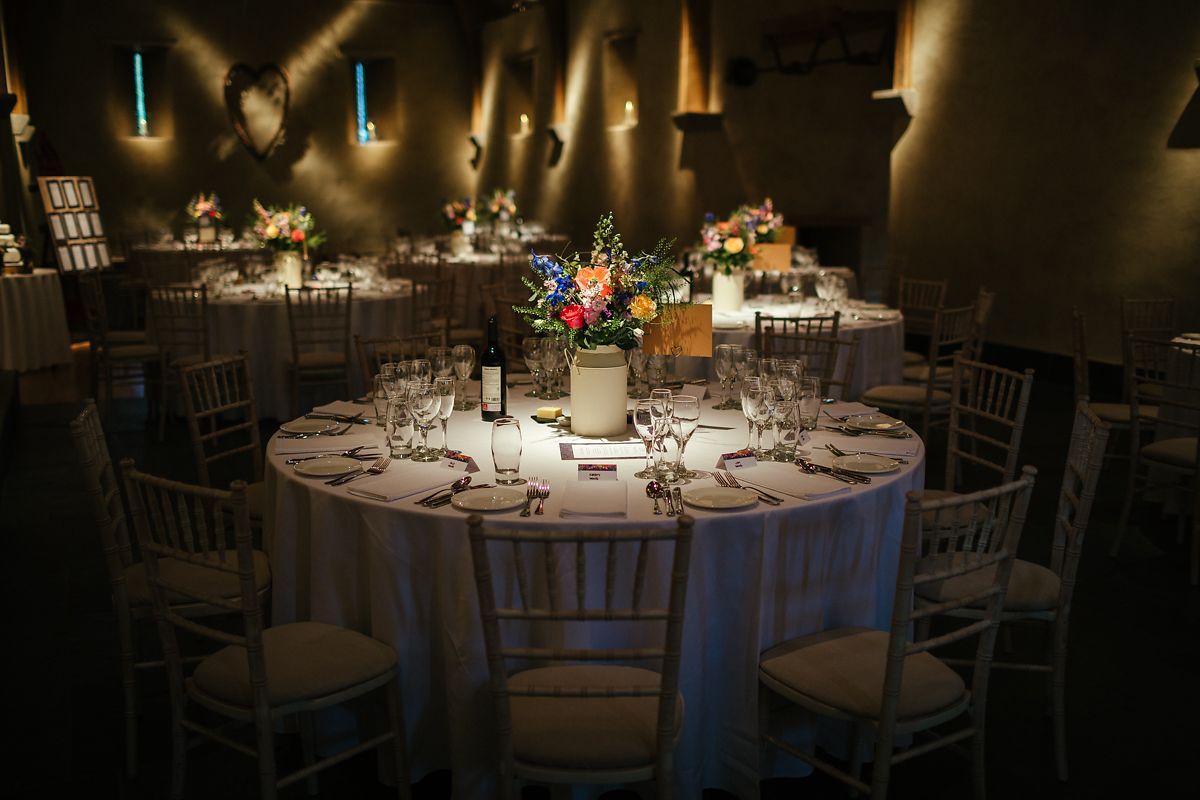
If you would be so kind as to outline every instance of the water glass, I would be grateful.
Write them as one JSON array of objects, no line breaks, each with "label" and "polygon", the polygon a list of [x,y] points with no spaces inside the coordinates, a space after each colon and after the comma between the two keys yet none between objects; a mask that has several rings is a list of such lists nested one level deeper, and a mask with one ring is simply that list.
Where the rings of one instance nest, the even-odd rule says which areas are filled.
[{"label": "water glass", "polygon": [[652,454],[658,422],[655,417],[654,410],[656,401],[648,399],[641,399],[636,401],[633,413],[634,426],[646,449],[646,461],[644,469],[636,473],[634,477],[641,479],[650,479],[655,477]]},{"label": "water glass", "polygon": [[453,349],[446,347],[433,347],[428,349],[427,353],[427,357],[431,365],[434,377],[450,377],[454,372]]},{"label": "water glass", "polygon": [[721,384],[722,398],[713,408],[721,410],[731,410],[738,408],[738,402],[729,396],[730,387],[737,376],[736,365],[736,352],[740,346],[732,344],[718,344],[714,353],[714,367]]},{"label": "water glass", "polygon": [[798,411],[799,425],[810,432],[816,428],[821,406],[820,379],[816,377],[808,376],[800,379],[796,396]]},{"label": "water glass", "polygon": [[646,366],[648,385],[652,387],[662,387],[666,382],[668,366],[667,355],[656,354],[647,356]]},{"label": "water glass", "polygon": [[748,424],[748,439],[747,448],[756,452],[760,449],[758,441],[755,435],[757,431],[757,421],[766,415],[766,410],[763,398],[764,389],[760,378],[755,375],[744,378],[741,389],[741,407]]},{"label": "water glass", "polygon": [[372,400],[375,412],[376,424],[381,427],[385,427],[387,420],[387,413],[389,398],[382,375],[376,375],[373,380]]},{"label": "water glass", "polygon": [[492,422],[491,446],[497,485],[514,485],[524,483],[524,479],[518,476],[522,451],[522,438],[519,420],[512,417],[500,417]]},{"label": "water glass", "polygon": [[627,353],[629,372],[633,379],[633,385],[627,396],[634,398],[639,398],[642,396],[640,390],[640,384],[642,379],[645,374],[646,362],[646,355],[640,347],[636,347],[626,351]]},{"label": "water glass", "polygon": [[414,359],[409,363],[408,381],[418,383],[429,383],[431,384],[434,376],[431,362],[427,359]]},{"label": "water glass", "polygon": [[474,403],[467,398],[466,384],[474,367],[476,355],[474,348],[470,345],[461,344],[455,346],[452,351],[453,366],[455,374],[461,384],[456,391],[457,401],[455,405],[455,410],[469,410],[474,408]]},{"label": "water glass", "polygon": [[663,423],[656,437],[654,449],[654,468],[655,478],[664,485],[681,482],[682,477],[680,471],[683,439],[679,421],[673,418],[667,418]]},{"label": "water glass", "polygon": [[386,418],[387,422],[385,429],[391,457],[395,459],[405,459],[411,457],[414,432],[414,425],[406,402],[401,398],[389,398],[387,402]]},{"label": "water glass", "polygon": [[558,399],[566,395],[561,389],[561,377],[567,367],[566,350],[567,343],[563,337],[547,337],[541,354],[542,366],[546,376],[545,399]]},{"label": "water glass", "polygon": [[797,404],[796,400],[781,400],[776,402],[774,413],[775,439],[774,460],[779,462],[790,463],[795,461],[798,435]]}]

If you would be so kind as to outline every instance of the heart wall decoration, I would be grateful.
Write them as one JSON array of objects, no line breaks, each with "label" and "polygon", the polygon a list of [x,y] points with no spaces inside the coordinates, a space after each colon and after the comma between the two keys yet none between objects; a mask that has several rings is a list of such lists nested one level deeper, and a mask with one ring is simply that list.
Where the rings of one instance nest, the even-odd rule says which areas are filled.
[{"label": "heart wall decoration", "polygon": [[224,91],[226,104],[232,125],[242,143],[256,159],[263,161],[282,142],[286,127],[290,95],[289,81],[286,71],[278,65],[268,64],[255,69],[245,64],[236,64],[227,73]]}]

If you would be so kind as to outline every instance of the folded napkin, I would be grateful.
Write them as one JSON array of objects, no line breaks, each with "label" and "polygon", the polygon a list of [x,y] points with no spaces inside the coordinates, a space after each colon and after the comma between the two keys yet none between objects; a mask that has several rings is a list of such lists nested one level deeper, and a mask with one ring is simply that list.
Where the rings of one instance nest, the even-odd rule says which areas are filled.
[{"label": "folded napkin", "polygon": [[390,502],[417,494],[428,493],[441,488],[446,488],[450,483],[444,474],[435,476],[425,473],[415,474],[407,469],[394,472],[386,472],[380,475],[359,479],[348,485],[349,494],[386,502]]},{"label": "folded napkin", "polygon": [[824,491],[812,492],[807,492],[803,494],[804,499],[812,501],[839,495],[849,493],[852,488],[848,485]]},{"label": "folded napkin", "polygon": [[850,402],[841,401],[822,406],[823,410],[836,417],[843,417],[847,416],[869,414],[878,412],[878,408],[870,406],[857,402]]},{"label": "folded napkin", "polygon": [[587,481],[567,484],[560,513],[560,517],[579,516],[598,516],[613,517],[626,515],[627,497],[626,483],[621,481]]},{"label": "folded napkin", "polygon": [[271,453],[278,455],[287,455],[322,452],[341,452],[362,445],[384,447],[384,436],[382,430],[376,427],[354,426],[346,433],[339,436],[321,435],[298,439],[284,438],[280,435],[273,438]]},{"label": "folded napkin", "polygon": [[368,406],[347,401],[336,401],[319,406],[314,407],[312,412],[317,413],[335,415],[354,416],[374,411],[373,407]]}]

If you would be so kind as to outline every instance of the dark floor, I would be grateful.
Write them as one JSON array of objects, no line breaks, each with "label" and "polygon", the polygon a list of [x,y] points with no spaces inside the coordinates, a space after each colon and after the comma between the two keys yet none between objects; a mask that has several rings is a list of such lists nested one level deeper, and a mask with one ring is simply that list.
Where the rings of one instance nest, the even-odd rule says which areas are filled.
[{"label": "dark floor", "polygon": [[[1194,713],[1200,706],[1200,591],[1187,585],[1187,546],[1177,542],[1175,521],[1148,507],[1137,509],[1139,532],[1131,532],[1119,559],[1107,556],[1123,492],[1124,465],[1114,461],[1104,475],[1083,562],[1073,615],[1067,700],[1072,778],[1066,785],[1055,781],[1050,723],[1044,712],[1044,682],[1035,675],[992,673],[987,744],[991,798],[1196,796],[1197,784],[1191,769],[1198,739]],[[14,440],[0,454],[0,534],[4,542],[2,592],[10,627],[3,710],[9,732],[9,766],[0,796],[15,798],[55,796],[153,798],[166,796],[169,762],[164,685],[146,681],[141,729],[141,774],[132,782],[121,775],[123,745],[115,638],[99,544],[81,488],[66,425],[78,408],[62,404],[23,406]],[[1050,374],[1040,373],[1036,381],[1022,456],[1042,473],[1021,550],[1024,557],[1044,561],[1070,425],[1070,390]],[[192,480],[186,434],[178,424],[160,445],[147,430],[140,402],[121,402],[108,425],[114,457],[133,456],[143,469]],[[206,745],[190,755],[188,797],[256,797],[253,763],[231,752]],[[893,797],[958,798],[971,796],[968,763],[951,754],[935,754],[898,767],[893,774]],[[365,754],[321,774],[322,795],[328,797],[395,797],[375,782],[374,756]],[[845,798],[841,786],[820,777],[764,783],[764,797]],[[420,783],[417,797],[450,797],[449,775],[439,772]],[[1043,640],[1033,631],[1017,631],[1016,654],[1036,652]],[[937,486],[941,459],[932,454],[928,474]],[[282,745],[283,761],[298,758],[294,745]],[[301,797],[304,789],[293,786],[284,796]]]}]

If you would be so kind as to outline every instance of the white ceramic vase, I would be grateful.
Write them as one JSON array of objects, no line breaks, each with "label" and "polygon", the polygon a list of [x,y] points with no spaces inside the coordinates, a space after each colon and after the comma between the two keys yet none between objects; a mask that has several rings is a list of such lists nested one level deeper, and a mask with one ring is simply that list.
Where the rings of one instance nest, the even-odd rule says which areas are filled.
[{"label": "white ceramic vase", "polygon": [[734,270],[727,276],[719,267],[714,269],[712,284],[712,307],[715,312],[737,312],[742,309],[744,301],[744,284],[745,272],[741,270]]},{"label": "white ceramic vase", "polygon": [[274,261],[277,274],[287,287],[294,289],[303,285],[303,259],[300,253],[288,250],[282,250],[275,253]]},{"label": "white ceramic vase", "polygon": [[623,349],[612,345],[603,345],[591,350],[577,350],[570,366],[571,384],[571,429],[573,434],[586,437],[604,437],[621,435],[627,430],[627,366]]}]

